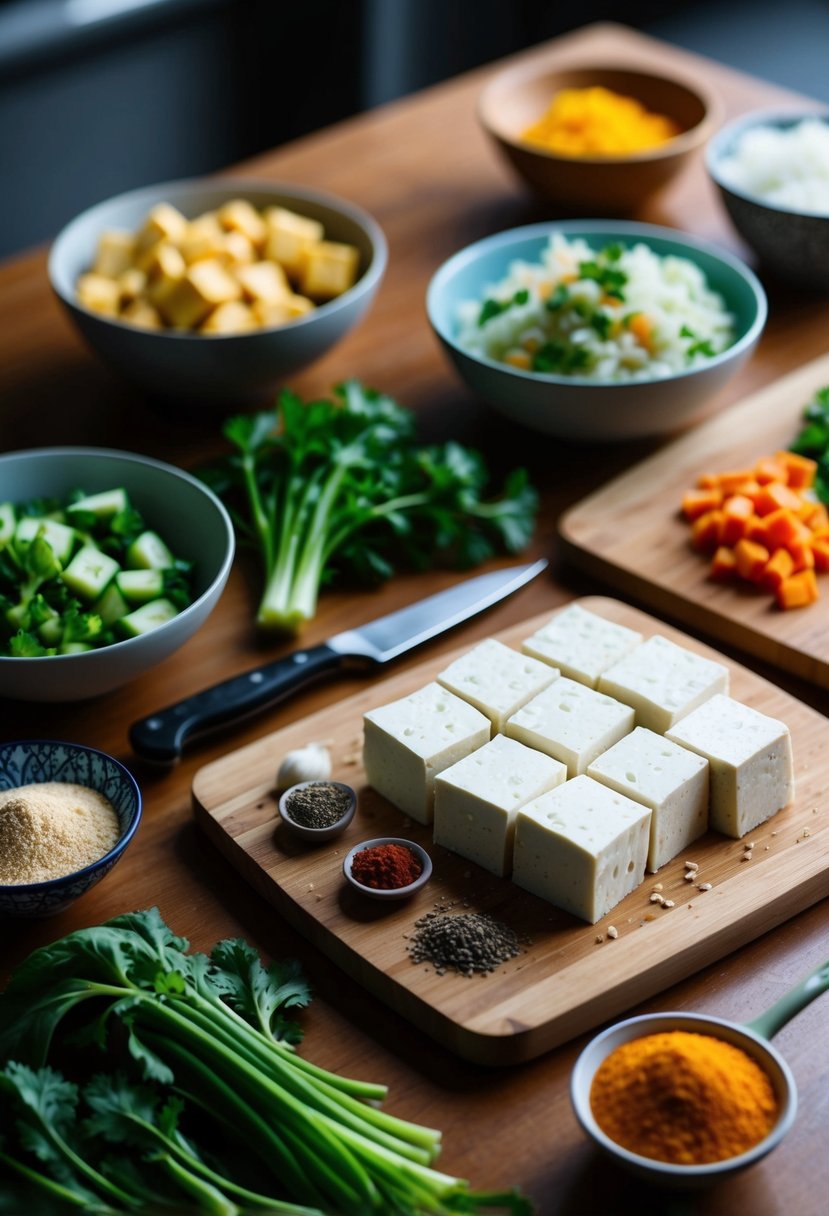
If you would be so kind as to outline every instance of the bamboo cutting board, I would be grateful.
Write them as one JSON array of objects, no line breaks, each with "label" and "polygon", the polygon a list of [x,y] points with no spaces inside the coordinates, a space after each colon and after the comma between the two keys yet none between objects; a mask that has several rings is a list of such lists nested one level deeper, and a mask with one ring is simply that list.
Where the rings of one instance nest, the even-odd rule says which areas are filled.
[{"label": "bamboo cutting board", "polygon": [[761,457],[788,446],[802,425],[803,408],[817,389],[829,384],[829,355],[824,355],[731,407],[610,482],[568,511],[558,523],[564,555],[576,564],[659,611],[824,688],[829,688],[829,576],[819,576],[822,599],[805,609],[779,611],[771,596],[747,585],[713,583],[708,577],[709,559],[690,547],[690,528],[678,510],[683,491],[694,486],[699,473],[751,466]]},{"label": "bamboo cutting board", "polygon": [[[592,597],[579,601],[586,608],[649,635],[659,633],[730,666],[732,696],[788,723],[793,739],[797,785],[796,802],[755,832],[753,859],[744,862],[744,843],[709,834],[682,855],[699,863],[699,881],[713,884],[705,893],[685,881],[683,860],[674,859],[592,927],[432,843],[429,829],[413,823],[367,786],[360,760],[362,713],[422,687],[468,646],[408,671],[372,682],[363,692],[283,728],[198,770],[193,783],[193,804],[198,821],[225,856],[280,913],[321,950],[380,999],[462,1057],[491,1066],[528,1060],[646,999],[794,915],[829,892],[829,822],[822,804],[829,777],[825,718],[775,686],[644,613],[610,599]],[[358,788],[358,812],[344,836],[313,848],[289,835],[276,816],[275,773],[286,751],[311,741],[325,741],[332,753],[335,777]],[[406,949],[417,919],[439,907],[488,912],[512,927],[523,940],[522,953],[490,975],[467,977],[411,963]],[[351,845],[385,833],[417,840],[429,849],[434,863],[433,879],[409,901],[383,903],[357,894],[342,879],[342,860]],[[549,612],[496,635],[514,647],[549,619]],[[662,910],[648,901],[657,880],[676,907]],[[610,925],[618,930],[618,938],[607,937]]]}]

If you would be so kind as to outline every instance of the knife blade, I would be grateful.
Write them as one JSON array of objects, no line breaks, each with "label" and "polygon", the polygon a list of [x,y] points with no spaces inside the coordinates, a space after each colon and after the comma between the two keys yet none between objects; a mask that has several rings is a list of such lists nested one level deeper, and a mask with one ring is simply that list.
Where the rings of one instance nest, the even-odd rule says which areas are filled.
[{"label": "knife blade", "polygon": [[404,608],[353,629],[338,634],[317,645],[295,651],[285,657],[236,675],[133,723],[129,731],[130,745],[141,759],[168,765],[178,760],[186,743],[267,708],[320,677],[353,668],[354,663],[371,668],[391,661],[415,647],[492,606],[535,578],[549,565],[541,559],[529,564],[492,571],[466,580]]}]

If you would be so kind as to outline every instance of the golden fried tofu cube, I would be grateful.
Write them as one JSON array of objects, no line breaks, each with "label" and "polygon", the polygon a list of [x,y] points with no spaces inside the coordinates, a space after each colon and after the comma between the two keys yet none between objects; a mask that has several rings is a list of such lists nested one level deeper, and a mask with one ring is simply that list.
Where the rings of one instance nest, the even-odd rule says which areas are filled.
[{"label": "golden fried tofu cube", "polygon": [[356,247],[343,243],[327,241],[320,241],[308,250],[307,256],[299,278],[300,288],[304,295],[320,299],[330,299],[342,294],[352,286],[356,280],[359,262],[359,252]]},{"label": "golden fried tofu cube", "polygon": [[226,249],[226,234],[220,223],[216,212],[207,212],[190,222],[185,232],[177,242],[179,248],[186,262],[190,264],[202,259],[224,256]]},{"label": "golden fried tofu cube", "polygon": [[235,334],[247,332],[259,328],[256,318],[248,305],[239,301],[228,301],[214,309],[200,326],[200,332],[207,334]]},{"label": "golden fried tofu cube", "polygon": [[261,214],[247,200],[237,199],[230,201],[219,208],[218,213],[219,222],[225,230],[238,232],[248,238],[251,243],[258,248],[263,247],[267,234],[267,226]]},{"label": "golden fried tofu cube", "polygon": [[240,266],[235,269],[235,274],[247,297],[253,301],[260,300],[266,303],[273,303],[293,294],[283,267],[276,262],[264,260],[245,266]]},{"label": "golden fried tofu cube", "polygon": [[177,242],[185,235],[188,225],[186,218],[174,207],[168,203],[162,202],[153,207],[137,235],[137,248],[141,251],[153,245],[160,240],[166,240]]},{"label": "golden fried tofu cube", "polygon": [[290,275],[297,276],[301,273],[309,249],[324,237],[324,228],[320,222],[301,216],[284,208],[274,207],[266,209],[265,216],[268,232],[265,246],[265,254],[266,258],[280,263]]},{"label": "golden fried tofu cube", "polygon": [[183,256],[177,247],[169,241],[159,241],[147,250],[141,259],[140,269],[144,271],[149,281],[160,278],[176,281],[183,277],[187,268]]},{"label": "golden fried tofu cube", "polygon": [[79,302],[91,311],[108,316],[117,316],[120,304],[120,287],[116,280],[92,272],[79,276],[76,285],[76,295]]},{"label": "golden fried tofu cube", "polygon": [[136,267],[129,267],[118,276],[117,281],[120,288],[122,304],[128,303],[140,296],[147,286],[147,275]]},{"label": "golden fried tofu cube", "polygon": [[178,328],[195,328],[220,304],[239,299],[242,294],[241,286],[219,259],[208,259],[196,262],[187,268],[186,273],[159,305],[163,317],[172,325]]},{"label": "golden fried tofu cube", "polygon": [[121,310],[121,319],[141,328],[150,329],[160,329],[164,326],[161,317],[157,309],[145,299],[134,298]]},{"label": "golden fried tofu cube", "polygon": [[253,243],[245,234],[234,230],[224,234],[224,260],[228,266],[238,266],[252,264],[258,259],[257,250]]},{"label": "golden fried tofu cube", "polygon": [[254,301],[252,308],[253,313],[262,328],[273,328],[287,323],[313,310],[314,306],[312,301],[301,296],[295,295],[287,295],[281,300],[270,302],[259,300]]},{"label": "golden fried tofu cube", "polygon": [[109,230],[102,232],[98,240],[96,256],[92,269],[94,273],[116,279],[131,266],[134,258],[136,241],[132,233],[120,230]]}]

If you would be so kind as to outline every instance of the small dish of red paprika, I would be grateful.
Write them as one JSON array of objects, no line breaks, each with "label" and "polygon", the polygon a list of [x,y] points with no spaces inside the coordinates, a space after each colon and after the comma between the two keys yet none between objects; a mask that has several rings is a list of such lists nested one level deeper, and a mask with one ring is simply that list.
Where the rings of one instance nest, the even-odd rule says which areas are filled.
[{"label": "small dish of red paprika", "polygon": [[361,842],[353,847],[346,856],[343,863],[344,876],[354,889],[370,897],[384,900],[406,898],[422,887],[432,874],[432,863],[429,854],[417,843],[401,838],[381,837]]}]

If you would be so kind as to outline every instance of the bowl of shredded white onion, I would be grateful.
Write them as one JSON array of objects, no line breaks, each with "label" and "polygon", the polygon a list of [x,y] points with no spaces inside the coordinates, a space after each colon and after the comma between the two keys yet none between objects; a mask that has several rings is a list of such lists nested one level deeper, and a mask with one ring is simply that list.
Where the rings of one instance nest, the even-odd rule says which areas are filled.
[{"label": "bowl of shredded white onion", "polygon": [[762,271],[799,286],[829,292],[829,109],[755,110],[725,125],[708,145],[705,164],[734,226],[757,257]]}]

